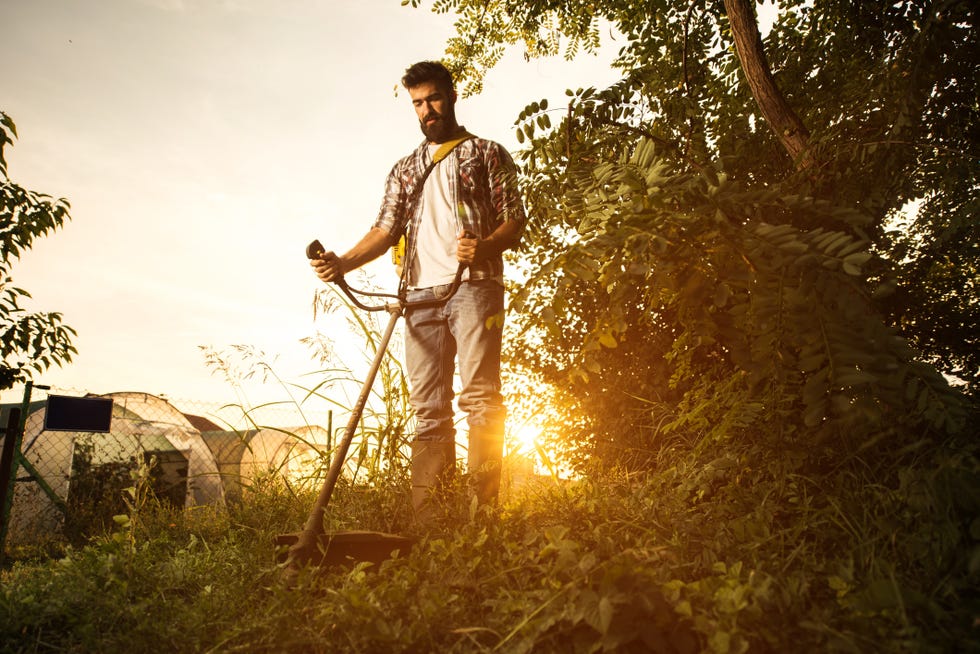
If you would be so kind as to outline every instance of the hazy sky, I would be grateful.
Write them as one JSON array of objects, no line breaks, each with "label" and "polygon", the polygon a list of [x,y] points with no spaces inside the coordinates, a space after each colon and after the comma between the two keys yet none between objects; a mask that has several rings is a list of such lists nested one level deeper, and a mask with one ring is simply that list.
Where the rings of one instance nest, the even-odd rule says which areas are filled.
[{"label": "hazy sky", "polygon": [[[76,362],[38,377],[36,382],[87,392],[141,391],[178,398],[226,401],[229,387],[206,368],[198,346],[252,345],[280,356],[280,373],[288,378],[316,369],[297,342],[317,330],[310,303],[318,284],[302,254],[312,237],[343,251],[370,227],[380,203],[384,177],[396,159],[412,150],[422,138],[406,94],[394,90],[405,67],[417,60],[441,57],[453,18],[402,6],[393,0],[0,0],[0,107],[17,123],[19,138],[7,152],[9,176],[24,187],[70,200],[72,219],[63,230],[41,240],[11,269],[15,284],[33,293],[32,310],[59,311],[78,332]],[[617,76],[607,68],[616,44],[600,57],[525,63],[517,48],[489,76],[482,96],[460,101],[456,115],[471,131],[517,149],[512,123],[525,104],[546,97],[561,107],[565,89],[611,82]],[[390,264],[381,259],[369,268],[384,277]],[[4,394],[3,401],[19,399],[19,390]]]}]

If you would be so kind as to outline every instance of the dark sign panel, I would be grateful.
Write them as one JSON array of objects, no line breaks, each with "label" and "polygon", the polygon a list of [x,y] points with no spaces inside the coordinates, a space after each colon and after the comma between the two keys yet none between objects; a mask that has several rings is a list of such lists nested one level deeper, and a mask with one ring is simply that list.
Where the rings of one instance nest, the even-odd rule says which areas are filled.
[{"label": "dark sign panel", "polygon": [[113,402],[112,398],[84,397],[74,397],[54,395],[48,395],[46,408],[44,430],[91,432],[110,432]]}]

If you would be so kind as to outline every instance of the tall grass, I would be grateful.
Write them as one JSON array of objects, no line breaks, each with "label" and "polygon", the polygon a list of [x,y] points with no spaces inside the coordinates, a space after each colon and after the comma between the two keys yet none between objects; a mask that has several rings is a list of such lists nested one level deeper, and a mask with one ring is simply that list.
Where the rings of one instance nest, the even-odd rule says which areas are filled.
[{"label": "tall grass", "polygon": [[[271,429],[281,432],[299,444],[313,447],[321,454],[321,465],[305,485],[321,483],[351,414],[353,399],[360,390],[362,369],[371,361],[382,337],[383,328],[376,313],[366,313],[354,307],[337,287],[331,285],[318,292],[313,303],[314,312],[329,320],[328,330],[359,338],[365,345],[364,352],[336,344],[336,340],[321,332],[302,340],[318,367],[305,375],[306,383],[282,379],[269,355],[250,346],[234,345],[221,350],[203,347],[206,364],[235,390],[239,403],[226,405],[214,416],[246,440],[246,429]],[[347,457],[346,473],[353,478],[375,484],[393,474],[397,476],[407,465],[407,446],[412,417],[408,401],[408,387],[398,343],[392,342],[387,349],[369,399],[357,425],[352,448]],[[314,442],[303,435],[264,422],[285,409],[298,416],[305,427],[320,426],[328,431],[327,442]],[[244,384],[250,379],[279,388],[283,399],[255,404],[249,400]]]},{"label": "tall grass", "polygon": [[[573,651],[732,652],[761,651],[944,652],[977,650],[975,571],[957,579],[936,573],[957,549],[944,546],[946,515],[918,525],[904,525],[897,541],[879,541],[858,525],[901,518],[911,502],[940,501],[936,490],[893,498],[895,504],[882,513],[866,500],[863,514],[854,505],[880,492],[855,478],[838,477],[835,488],[818,488],[806,479],[789,479],[782,488],[760,476],[750,480],[733,468],[712,468],[679,458],[671,469],[655,474],[598,473],[573,482],[534,481],[510,493],[494,513],[474,510],[462,491],[448,495],[441,520],[409,551],[378,566],[305,571],[291,591],[280,585],[273,538],[300,523],[313,497],[290,494],[273,476],[253,485],[238,504],[223,512],[205,507],[179,512],[140,494],[116,529],[55,560],[18,563],[1,574],[0,647],[9,652],[171,651],[176,652],[568,652]],[[354,524],[387,529],[404,504],[404,486],[340,485],[328,516],[330,530]],[[909,563],[920,565],[919,577],[909,576]]]}]

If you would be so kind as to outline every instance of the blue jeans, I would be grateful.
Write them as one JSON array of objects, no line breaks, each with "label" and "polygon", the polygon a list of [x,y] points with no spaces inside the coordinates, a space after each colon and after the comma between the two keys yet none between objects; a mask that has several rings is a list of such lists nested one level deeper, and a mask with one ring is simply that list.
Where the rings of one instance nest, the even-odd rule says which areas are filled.
[{"label": "blue jeans", "polygon": [[[447,302],[440,305],[406,310],[406,362],[411,391],[411,403],[417,417],[416,440],[452,442],[455,436],[453,401],[454,359],[458,357],[461,389],[458,403],[460,410],[466,413],[470,433],[502,433],[506,413],[501,392],[500,369],[504,288],[494,280],[476,280],[462,283],[456,294]],[[406,298],[409,302],[443,296],[450,287],[446,285],[426,289],[410,290]]]}]

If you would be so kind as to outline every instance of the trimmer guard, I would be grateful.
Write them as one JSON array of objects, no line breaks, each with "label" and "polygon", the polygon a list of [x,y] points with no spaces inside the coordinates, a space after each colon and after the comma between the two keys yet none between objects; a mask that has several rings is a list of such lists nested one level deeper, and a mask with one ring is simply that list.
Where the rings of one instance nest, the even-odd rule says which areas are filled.
[{"label": "trimmer guard", "polygon": [[[312,565],[327,568],[353,565],[362,562],[378,564],[390,558],[397,552],[401,555],[406,555],[416,540],[410,537],[375,531],[345,531],[320,534],[318,542],[318,546],[299,553],[293,552],[294,563],[303,566]],[[277,551],[277,561],[284,564],[289,559],[291,546],[297,542],[302,531],[278,535],[276,539]]]}]

